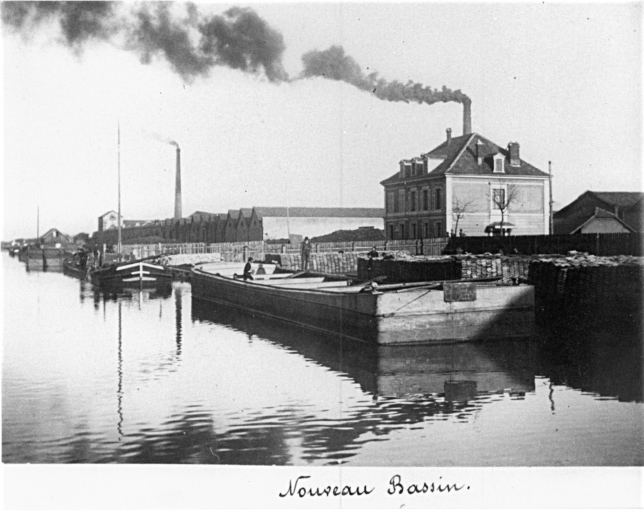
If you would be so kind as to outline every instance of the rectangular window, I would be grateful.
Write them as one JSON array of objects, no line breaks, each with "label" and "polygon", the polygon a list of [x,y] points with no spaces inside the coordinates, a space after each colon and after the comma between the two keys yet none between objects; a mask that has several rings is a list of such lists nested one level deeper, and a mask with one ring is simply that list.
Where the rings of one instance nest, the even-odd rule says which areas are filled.
[{"label": "rectangular window", "polygon": [[415,191],[411,191],[411,211],[416,211],[416,193]]},{"label": "rectangular window", "polygon": [[424,237],[429,239],[430,235],[429,223],[425,222],[423,226],[424,228]]},{"label": "rectangular window", "polygon": [[435,192],[435,202],[434,209],[437,210],[441,210],[442,208],[442,189],[438,188],[437,188]]},{"label": "rectangular window", "polygon": [[500,210],[505,209],[505,189],[493,189],[493,209]]},{"label": "rectangular window", "polygon": [[388,226],[389,230],[389,239],[392,240],[394,239],[394,226],[393,224],[389,224]]},{"label": "rectangular window", "polygon": [[386,207],[386,212],[388,213],[392,213],[395,211],[394,208],[394,193],[392,192],[388,192],[387,194]]},{"label": "rectangular window", "polygon": [[438,237],[436,238],[442,237],[442,222],[436,222],[435,225],[435,237]]},{"label": "rectangular window", "polygon": [[402,222],[400,225],[400,239],[405,239],[405,226]]},{"label": "rectangular window", "polygon": [[396,210],[397,213],[404,211],[404,197],[405,191],[403,190],[399,190],[398,193],[398,204]]},{"label": "rectangular window", "polygon": [[411,226],[411,237],[412,239],[416,239],[417,237],[417,231],[416,233],[417,227],[415,223],[412,223]]},{"label": "rectangular window", "polygon": [[428,190],[423,190],[422,192],[423,210],[428,210],[429,208],[429,197]]}]

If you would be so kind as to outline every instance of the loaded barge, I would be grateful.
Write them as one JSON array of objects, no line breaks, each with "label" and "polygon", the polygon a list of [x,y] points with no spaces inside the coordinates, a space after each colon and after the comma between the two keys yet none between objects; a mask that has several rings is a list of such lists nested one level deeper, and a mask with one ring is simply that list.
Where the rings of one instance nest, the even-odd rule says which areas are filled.
[{"label": "loaded barge", "polygon": [[234,274],[240,271],[239,264],[212,263],[194,266],[191,278],[194,298],[241,308],[255,314],[276,318],[354,340],[382,345],[394,345],[523,337],[534,334],[534,288],[527,284],[506,285],[490,280],[467,280],[378,285],[375,281],[355,285],[346,277],[309,271],[289,272],[269,264],[263,265],[266,275],[257,275],[258,265],[253,264],[253,280],[245,281]]}]

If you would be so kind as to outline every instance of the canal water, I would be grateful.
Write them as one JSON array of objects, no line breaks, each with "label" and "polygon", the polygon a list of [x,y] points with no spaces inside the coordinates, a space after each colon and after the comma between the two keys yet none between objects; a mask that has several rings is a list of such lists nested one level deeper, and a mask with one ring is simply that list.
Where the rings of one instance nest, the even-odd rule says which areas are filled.
[{"label": "canal water", "polygon": [[4,286],[2,421],[3,463],[126,463],[397,466],[640,466],[644,463],[641,341],[617,335],[571,335],[547,339],[390,348],[358,346],[317,333],[194,300],[188,283],[175,283],[167,290],[108,293],[59,273],[26,271],[23,263],[2,254]]}]

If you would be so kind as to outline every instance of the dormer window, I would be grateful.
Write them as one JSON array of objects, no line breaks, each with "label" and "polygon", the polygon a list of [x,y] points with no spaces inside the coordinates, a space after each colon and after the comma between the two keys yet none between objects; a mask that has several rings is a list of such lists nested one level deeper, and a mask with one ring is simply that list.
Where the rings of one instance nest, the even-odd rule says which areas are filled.
[{"label": "dormer window", "polygon": [[504,167],[505,158],[500,154],[496,154],[493,158],[494,164],[494,168],[493,172],[496,173],[503,173],[505,172]]}]

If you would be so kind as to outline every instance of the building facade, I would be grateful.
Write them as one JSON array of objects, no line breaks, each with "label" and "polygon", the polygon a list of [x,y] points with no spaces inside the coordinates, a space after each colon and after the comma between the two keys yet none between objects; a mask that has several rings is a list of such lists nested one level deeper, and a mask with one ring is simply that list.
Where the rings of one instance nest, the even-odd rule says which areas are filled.
[{"label": "building facade", "polygon": [[[384,209],[378,208],[364,208],[254,207],[235,210],[229,210],[227,214],[198,211],[188,217],[177,220],[171,219],[148,221],[123,221],[122,238],[123,242],[151,237],[159,238],[171,243],[201,243],[244,242],[288,239],[291,234],[313,237],[329,234],[338,230],[353,230],[363,227],[383,228]],[[93,236],[101,243],[116,244],[117,232],[114,226],[108,229],[100,230]]]},{"label": "building facade", "polygon": [[477,133],[468,133],[459,137],[452,137],[448,128],[446,140],[431,151],[400,162],[398,172],[382,182],[385,196],[385,235],[389,240],[444,237],[450,234],[476,236],[491,234],[535,235],[549,233],[549,175],[520,159],[518,143],[514,142],[504,149]]}]

